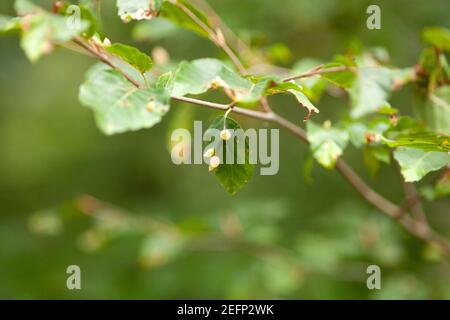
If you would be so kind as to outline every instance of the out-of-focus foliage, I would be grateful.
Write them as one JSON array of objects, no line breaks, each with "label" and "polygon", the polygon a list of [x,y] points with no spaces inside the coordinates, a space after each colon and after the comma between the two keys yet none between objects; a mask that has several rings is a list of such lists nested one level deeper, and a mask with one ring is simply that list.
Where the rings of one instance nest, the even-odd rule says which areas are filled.
[{"label": "out-of-focus foliage", "polygon": [[[194,22],[198,19],[209,25],[209,17],[186,0],[153,2],[129,0],[103,1],[95,8],[89,0],[81,1],[94,15],[84,13],[80,30],[73,34],[60,15],[47,13],[53,7],[50,1],[34,1],[44,9],[31,6],[27,0],[19,0],[16,9],[22,17],[16,19],[12,1],[1,2],[0,31],[6,34],[21,32],[21,40],[9,36],[0,40],[0,213],[0,297],[44,298],[450,298],[450,276],[439,251],[406,235],[396,224],[369,207],[336,175],[305,161],[310,184],[303,183],[301,159],[310,151],[285,133],[281,137],[280,173],[275,176],[256,176],[233,198],[226,194],[201,166],[174,166],[166,149],[167,130],[190,125],[186,119],[201,119],[212,124],[216,114],[183,104],[181,117],[175,106],[159,125],[149,130],[106,137],[97,132],[88,109],[78,107],[77,88],[92,61],[61,48],[51,58],[43,56],[73,36],[92,37],[114,57],[126,61],[128,70],[152,88],[134,89],[122,75],[103,67],[91,69],[80,91],[80,101],[94,110],[99,128],[110,134],[154,126],[168,110],[168,92],[201,94],[216,86],[234,89],[232,96],[243,107],[253,106],[260,97],[268,95],[282,114],[300,124],[302,116],[294,106],[299,103],[311,113],[321,112],[306,124],[313,156],[324,167],[333,168],[338,157],[344,156],[362,172],[366,165],[372,184],[391,200],[402,199],[394,166],[380,165],[392,163],[389,148],[397,148],[394,156],[407,180],[421,180],[421,193],[431,202],[425,205],[432,224],[445,234],[449,227],[448,172],[430,173],[448,165],[449,92],[448,33],[449,1],[382,1],[382,30],[368,30],[365,23],[367,2],[327,0],[316,2],[295,0],[271,1],[209,1],[226,23],[262,57],[287,69],[286,77],[305,72],[323,62],[323,68],[347,67],[341,72],[286,83],[263,68],[252,70],[253,77],[240,77],[226,62],[198,59],[223,55],[207,41],[208,35]],[[71,263],[81,266],[83,291],[66,290],[66,269]],[[366,288],[366,267],[374,263],[382,268],[382,291],[371,291]],[[250,175],[237,182],[219,174],[215,173],[229,192],[234,193]],[[29,60],[40,62],[31,66],[17,48],[19,40]],[[258,123],[239,117],[240,126],[255,127]],[[180,3],[194,12],[194,19],[173,3]],[[225,99],[216,91],[206,93],[213,100]],[[124,112],[119,104],[130,104],[134,113]],[[185,72],[185,68],[198,68],[197,76]],[[275,93],[292,93],[298,100],[291,99]],[[149,68],[162,76],[151,77]],[[205,71],[217,70],[204,79]],[[103,40],[106,33],[113,46]]]}]

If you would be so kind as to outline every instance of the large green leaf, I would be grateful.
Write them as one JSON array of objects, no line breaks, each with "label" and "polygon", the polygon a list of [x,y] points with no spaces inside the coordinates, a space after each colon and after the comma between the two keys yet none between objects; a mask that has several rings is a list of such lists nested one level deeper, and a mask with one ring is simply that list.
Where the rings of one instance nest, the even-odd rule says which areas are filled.
[{"label": "large green leaf", "polygon": [[394,153],[394,157],[400,165],[402,174],[406,182],[411,182],[418,181],[430,172],[438,170],[450,164],[450,154],[441,152],[427,151],[412,148],[400,147]]},{"label": "large green leaf", "polygon": [[162,88],[146,88],[140,89],[131,84],[122,74],[103,65],[99,64],[90,69],[85,82],[80,88],[79,98],[82,104],[94,110],[97,123],[100,129],[108,135],[128,131],[134,131],[143,128],[147,128],[151,127],[160,121],[163,116],[168,112],[170,96],[168,91]]},{"label": "large green leaf", "polygon": [[[250,153],[248,141],[245,141],[245,149],[244,155],[238,155],[238,143],[237,138],[233,137],[226,141],[220,139],[215,141],[214,149],[219,150],[222,148],[222,155],[221,163],[218,167],[214,169],[214,173],[219,180],[221,184],[230,194],[234,194],[242,188],[252,177],[254,169],[254,165],[250,163]],[[221,116],[214,120],[208,129],[216,129],[220,131],[225,129],[234,131],[235,130],[241,129],[240,125],[232,119]],[[233,159],[234,164],[227,164],[227,159]],[[242,156],[246,158],[239,161],[239,158]],[[235,144],[232,148],[230,144]]]},{"label": "large green leaf", "polygon": [[259,84],[255,84],[251,81],[242,77],[219,60],[207,58],[208,59],[201,59],[190,62],[182,62],[179,66],[174,79],[174,85],[172,94],[176,96],[183,96],[188,94],[192,94],[196,95],[204,93],[212,88],[221,87],[229,91],[235,101],[247,105],[252,105],[258,102],[264,92],[265,88],[260,89]]},{"label": "large green leaf", "polygon": [[315,159],[323,166],[328,169],[334,168],[337,160],[343,153],[349,140],[349,136],[346,131],[338,128],[334,128],[329,125],[320,126],[310,121],[307,124],[307,135],[311,150]]},{"label": "large green leaf", "polygon": [[120,43],[116,43],[108,47],[106,47],[106,51],[114,55],[119,57],[137,69],[140,73],[144,74],[147,71],[151,69],[152,65],[152,61],[150,57],[136,48],[126,45]]}]

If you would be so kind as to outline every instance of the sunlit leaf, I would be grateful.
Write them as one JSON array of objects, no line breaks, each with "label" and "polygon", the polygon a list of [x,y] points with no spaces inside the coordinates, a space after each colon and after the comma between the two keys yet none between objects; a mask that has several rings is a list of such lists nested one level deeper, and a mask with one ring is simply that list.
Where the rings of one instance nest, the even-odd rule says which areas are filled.
[{"label": "sunlit leaf", "polygon": [[392,79],[392,75],[389,69],[381,67],[363,67],[358,69],[355,80],[349,91],[351,97],[352,107],[351,114],[352,118],[358,118],[374,112],[382,107],[389,96],[393,84]]},{"label": "sunlit leaf", "polygon": [[328,169],[334,168],[337,160],[343,153],[349,139],[349,135],[346,131],[326,125],[322,126],[316,124],[311,121],[307,123],[307,135],[311,150],[315,159],[323,166]]},{"label": "sunlit leaf", "polygon": [[450,154],[441,152],[427,151],[412,148],[400,147],[394,153],[394,157],[400,165],[402,174],[406,182],[412,182],[421,180],[424,176],[430,172],[438,170],[450,164]]},{"label": "sunlit leaf", "polygon": [[119,57],[137,69],[140,73],[144,74],[147,71],[151,69],[152,65],[152,61],[150,57],[136,48],[126,45],[120,43],[116,43],[108,47],[106,47],[106,51],[114,55]]},{"label": "sunlit leaf", "polygon": [[146,88],[140,89],[131,84],[122,74],[103,65],[96,65],[88,72],[85,83],[80,88],[80,93],[79,98],[82,104],[94,110],[97,123],[101,130],[107,134],[113,134],[128,131],[134,131],[143,128],[148,128],[158,123],[161,119],[169,110],[169,92],[161,88]]},{"label": "sunlit leaf", "polygon": [[[248,141],[239,141],[238,137],[234,135],[238,129],[241,129],[240,125],[235,121],[227,117],[226,120],[222,115],[214,120],[208,129],[216,129],[220,131],[225,130],[230,130],[233,132],[233,136],[227,141],[221,140],[215,141],[215,150],[222,150],[222,157],[220,165],[214,169],[214,173],[219,180],[221,184],[230,194],[234,194],[241,189],[244,185],[248,183],[252,176],[254,169],[254,165],[250,163],[250,153]],[[244,143],[244,147],[243,149],[239,147],[239,143]],[[225,162],[232,160],[233,164],[229,164]]]}]

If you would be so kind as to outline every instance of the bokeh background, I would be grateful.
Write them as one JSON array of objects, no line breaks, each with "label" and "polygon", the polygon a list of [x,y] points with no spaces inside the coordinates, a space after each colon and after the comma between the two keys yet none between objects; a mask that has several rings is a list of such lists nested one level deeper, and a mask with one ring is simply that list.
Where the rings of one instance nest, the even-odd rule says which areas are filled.
[{"label": "bokeh background", "polygon": [[[175,105],[162,123],[152,129],[106,137],[96,128],[92,113],[77,101],[78,88],[88,67],[95,61],[62,48],[33,65],[29,63],[20,49],[16,35],[0,38],[0,298],[130,298],[276,298],[305,299],[450,298],[450,269],[435,250],[414,239],[360,198],[337,173],[315,166],[310,177],[304,178],[304,164],[309,162],[307,148],[286,132],[280,134],[280,172],[274,176],[255,176],[245,188],[235,196],[228,195],[204,166],[175,166],[171,161],[166,139],[173,127],[197,119],[211,121],[217,113],[181,104]],[[366,46],[383,46],[390,52],[392,64],[402,67],[413,66],[421,51],[420,30],[427,25],[450,26],[450,4],[448,0],[349,1],[329,0],[209,0],[210,4],[234,31],[269,53],[278,52],[273,58],[288,68],[307,56],[328,60],[357,40]],[[178,30],[164,38],[136,41],[133,37],[135,23],[123,24],[116,13],[114,0],[104,0],[102,4],[103,31],[111,40],[132,44],[149,53],[157,46],[164,47],[174,61],[221,55],[215,47],[195,34]],[[388,199],[400,201],[403,195],[398,173],[394,167],[382,166],[379,176],[371,177],[364,166],[361,154],[349,148],[344,157]],[[431,223],[442,233],[450,235],[450,203],[448,199],[425,204]],[[336,119],[347,111],[349,100],[326,96],[320,101],[321,115],[316,120]],[[303,114],[290,97],[278,97],[272,101],[276,110],[300,124]],[[366,288],[366,267],[371,264],[380,265],[382,272],[382,289],[371,291]],[[80,265],[82,274],[82,291],[66,289],[66,267],[73,264]],[[366,29],[366,8],[370,3],[381,6],[382,30]],[[408,87],[394,95],[391,103],[406,113],[411,111],[413,100],[412,88]],[[0,14],[13,15],[13,0],[0,1]],[[237,117],[243,127],[267,126],[255,121]],[[285,44],[291,51],[279,55],[281,44]],[[49,6],[51,1],[36,1]]]}]

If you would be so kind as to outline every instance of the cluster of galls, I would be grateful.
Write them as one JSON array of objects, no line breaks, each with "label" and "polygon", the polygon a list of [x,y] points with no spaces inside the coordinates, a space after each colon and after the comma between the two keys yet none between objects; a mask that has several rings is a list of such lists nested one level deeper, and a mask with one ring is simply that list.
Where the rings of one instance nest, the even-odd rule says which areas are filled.
[{"label": "cluster of galls", "polygon": [[[213,171],[215,169],[220,166],[221,161],[220,157],[216,155],[215,150],[214,148],[210,148],[205,151],[204,156],[204,157],[209,159],[209,171]],[[227,129],[223,129],[220,133],[220,138],[225,141],[229,140],[232,136],[232,135],[231,131]]]}]

